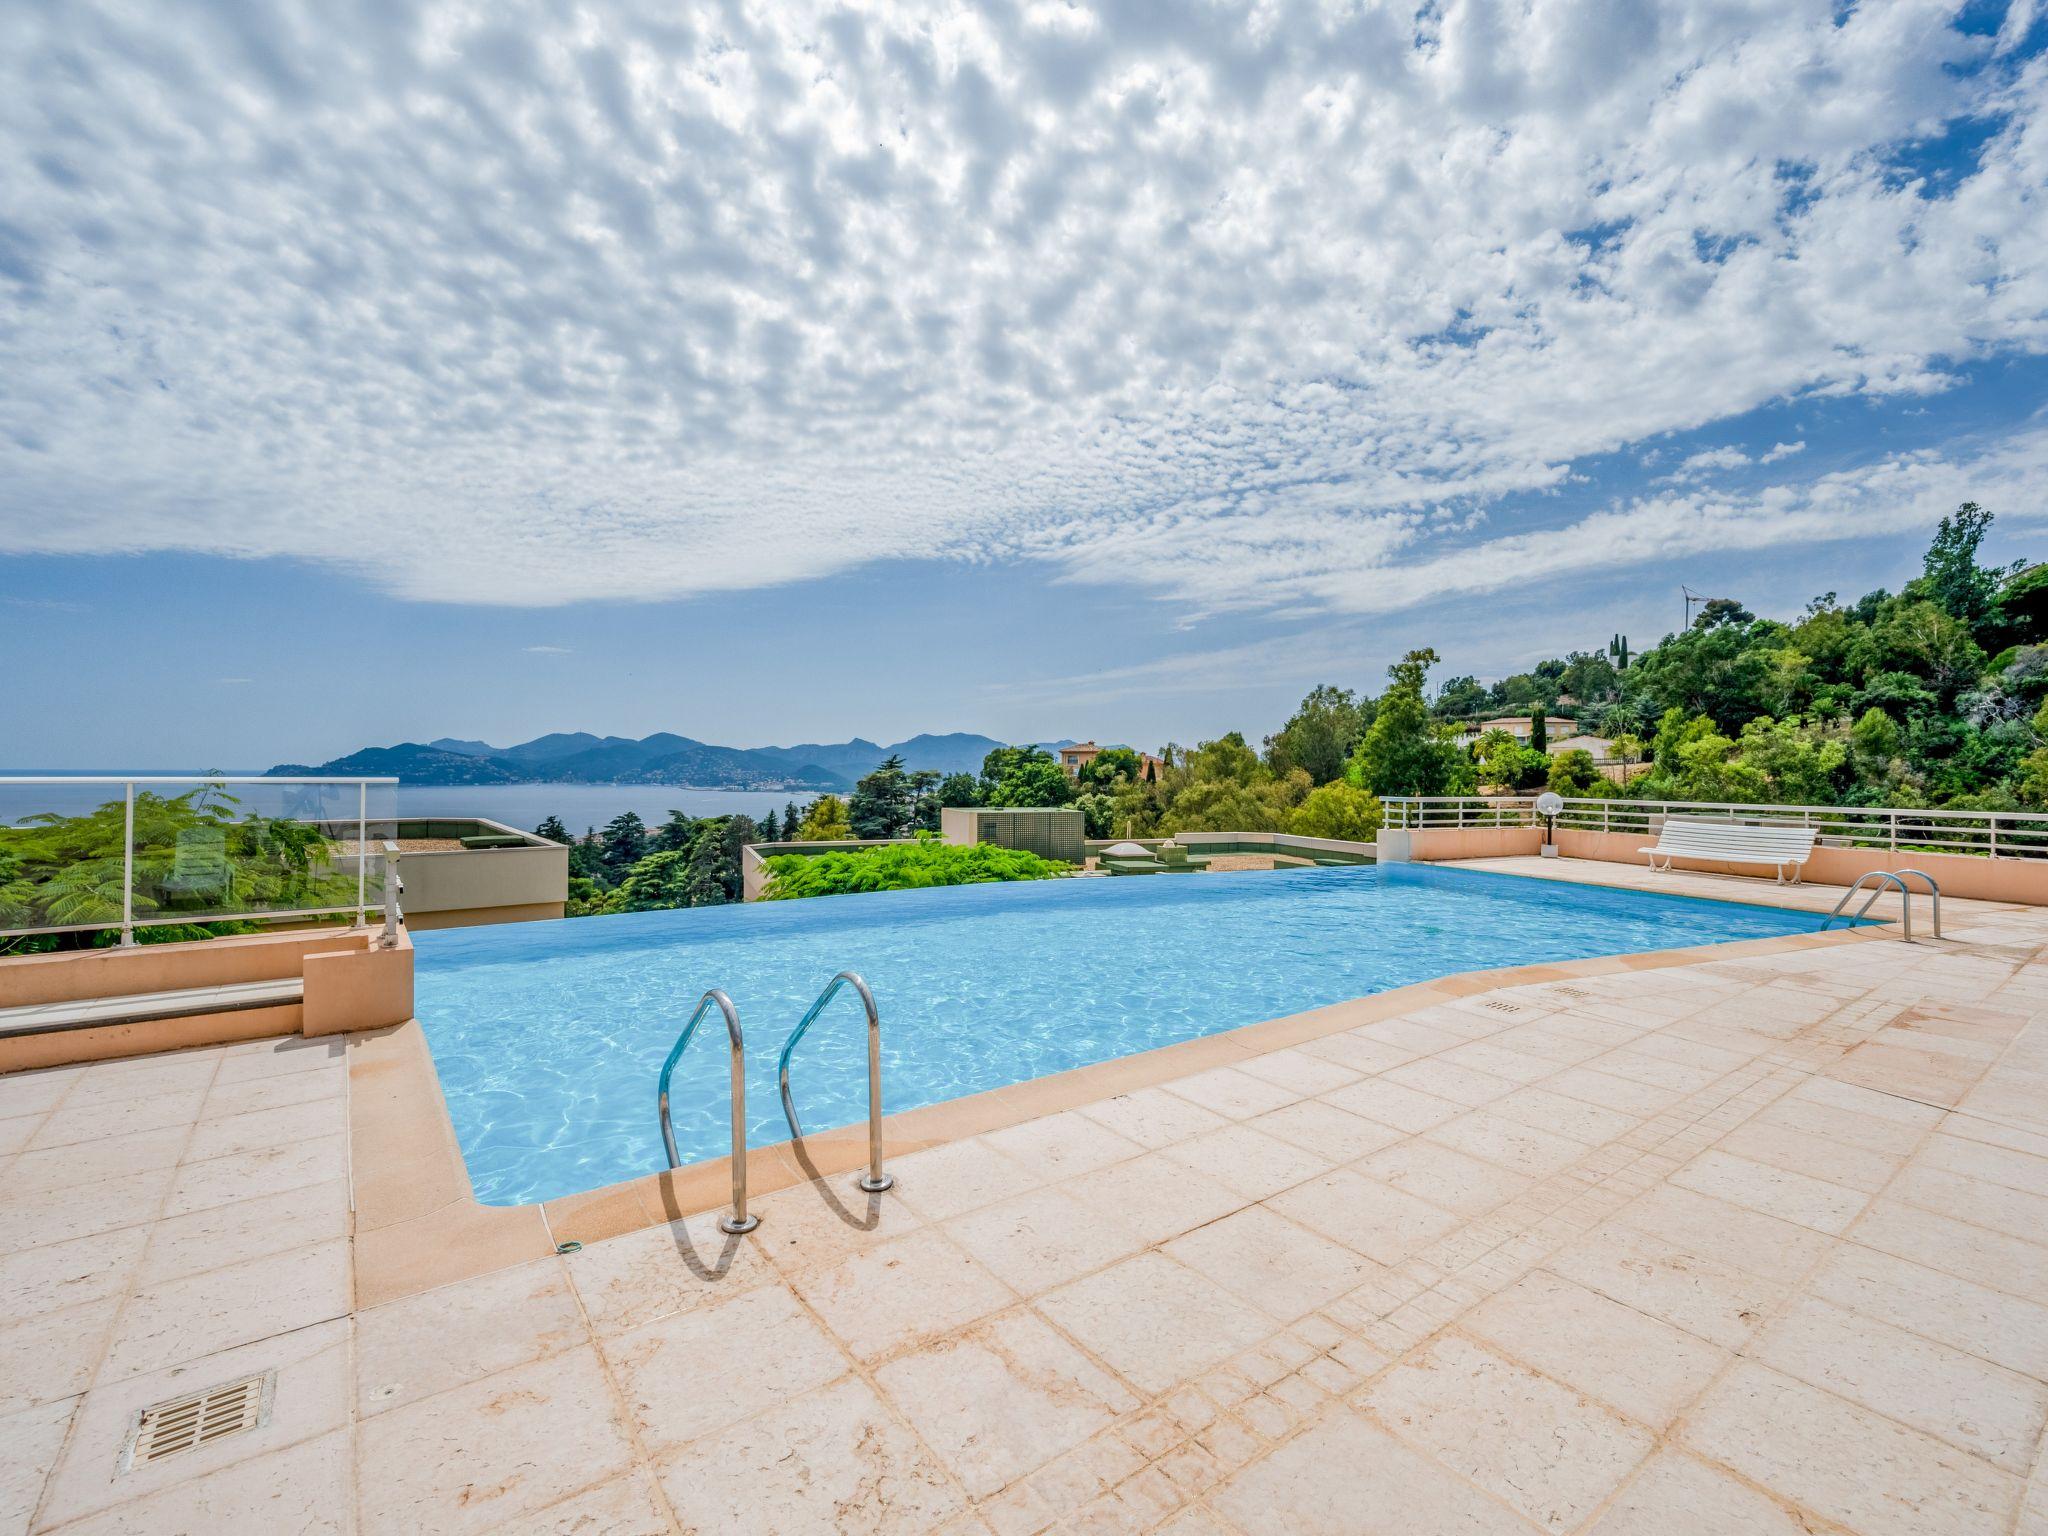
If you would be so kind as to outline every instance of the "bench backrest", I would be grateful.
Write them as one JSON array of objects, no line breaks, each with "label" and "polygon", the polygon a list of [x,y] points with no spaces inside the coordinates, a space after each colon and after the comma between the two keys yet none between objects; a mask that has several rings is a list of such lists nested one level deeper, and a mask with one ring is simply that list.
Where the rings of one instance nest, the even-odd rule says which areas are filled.
[{"label": "bench backrest", "polygon": [[1816,833],[1811,827],[1746,825],[1720,820],[1671,816],[1662,823],[1657,844],[1658,850],[1699,856],[1766,861],[1803,860],[1812,853]]}]

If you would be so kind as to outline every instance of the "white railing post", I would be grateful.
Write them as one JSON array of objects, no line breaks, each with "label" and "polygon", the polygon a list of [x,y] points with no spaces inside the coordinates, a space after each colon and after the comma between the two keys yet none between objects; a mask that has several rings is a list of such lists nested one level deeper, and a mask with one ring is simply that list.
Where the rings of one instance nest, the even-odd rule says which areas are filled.
[{"label": "white railing post", "polygon": [[1889,839],[1889,851],[1896,852],[1898,845],[1898,811],[1894,808],[1888,815]]},{"label": "white railing post", "polygon": [[366,889],[368,853],[367,840],[367,781],[359,783],[358,852],[358,883],[356,923],[357,928],[366,927]]},{"label": "white railing post", "polygon": [[124,841],[121,945],[128,946],[134,945],[133,914],[133,897],[135,854],[135,787],[133,781],[125,783]]},{"label": "white railing post", "polygon": [[1994,859],[1999,858],[1998,841],[1998,830],[1999,822],[1998,817],[1996,812],[1989,817],[1989,856]]}]

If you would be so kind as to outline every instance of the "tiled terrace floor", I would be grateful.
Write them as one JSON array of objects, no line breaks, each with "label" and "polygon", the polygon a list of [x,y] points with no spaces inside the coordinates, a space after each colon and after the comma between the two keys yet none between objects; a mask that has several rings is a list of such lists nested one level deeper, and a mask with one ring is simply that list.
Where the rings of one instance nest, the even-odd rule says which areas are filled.
[{"label": "tiled terrace floor", "polygon": [[[763,1197],[755,1235],[726,1239],[706,1215],[360,1311],[352,1309],[345,1052],[339,1042],[262,1042],[0,1080],[0,1532],[636,1532],[981,1531],[1777,1533],[2048,1533],[2041,1455],[2048,1367],[2048,911],[1952,903],[1944,945],[1870,941],[1483,993],[899,1160],[899,1190],[869,1201],[842,1179]],[[123,1440],[143,1404],[274,1368],[271,1417],[253,1432],[122,1474]]]}]

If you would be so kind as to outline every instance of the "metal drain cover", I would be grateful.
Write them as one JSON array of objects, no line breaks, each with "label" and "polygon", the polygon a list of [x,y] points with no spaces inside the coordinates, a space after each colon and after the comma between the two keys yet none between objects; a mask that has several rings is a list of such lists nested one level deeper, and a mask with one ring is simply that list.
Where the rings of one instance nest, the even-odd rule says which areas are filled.
[{"label": "metal drain cover", "polygon": [[256,1428],[268,1423],[277,1373],[273,1370],[163,1401],[139,1410],[123,1449],[118,1470],[121,1474]]}]

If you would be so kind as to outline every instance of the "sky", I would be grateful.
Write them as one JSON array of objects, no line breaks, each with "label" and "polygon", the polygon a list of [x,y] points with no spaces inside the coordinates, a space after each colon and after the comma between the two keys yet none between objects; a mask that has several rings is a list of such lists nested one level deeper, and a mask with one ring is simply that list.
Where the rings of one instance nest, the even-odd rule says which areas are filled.
[{"label": "sky", "polygon": [[1987,558],[2048,557],[2048,3],[1586,0],[918,5],[20,0],[0,10],[0,762],[14,767],[249,767],[446,734],[507,743],[549,731],[678,732],[733,746],[952,731],[1158,743],[1273,731],[1312,684],[1379,688],[1388,662],[1420,644],[1484,679],[1626,632],[1639,650],[1682,622],[1682,584],[1774,614],[1910,579],[1937,517],[1966,498],[1998,514]]}]

